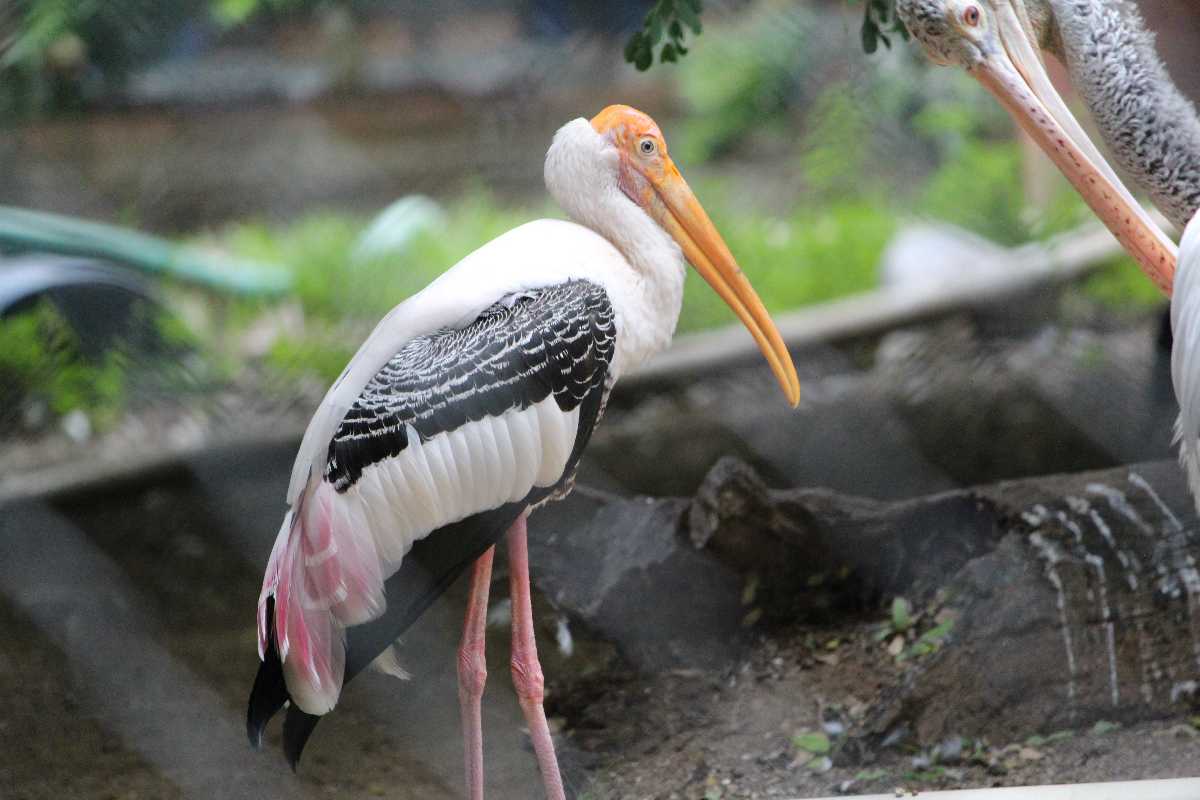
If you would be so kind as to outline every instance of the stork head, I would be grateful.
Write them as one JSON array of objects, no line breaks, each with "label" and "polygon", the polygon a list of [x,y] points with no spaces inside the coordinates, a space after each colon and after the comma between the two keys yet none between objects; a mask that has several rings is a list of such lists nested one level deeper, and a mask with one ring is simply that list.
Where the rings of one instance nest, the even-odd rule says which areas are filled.
[{"label": "stork head", "polygon": [[614,221],[602,219],[613,203],[626,209],[631,202],[649,217],[648,225],[657,224],[678,246],[686,259],[737,315],[755,339],[792,406],[799,402],[799,381],[791,358],[774,323],[718,231],[671,159],[659,126],[647,115],[626,105],[611,105],[589,121],[577,120],[561,128],[547,158],[546,181],[553,194],[577,217],[596,226],[612,225]]},{"label": "stork head", "polygon": [[1048,76],[1038,49],[1053,39],[1053,19],[1045,0],[1032,0],[1027,8],[1025,0],[896,0],[896,12],[935,63],[962,67],[988,89],[1050,158],[1151,279],[1169,294],[1175,268],[1176,248],[1133,197],[1067,107]]}]

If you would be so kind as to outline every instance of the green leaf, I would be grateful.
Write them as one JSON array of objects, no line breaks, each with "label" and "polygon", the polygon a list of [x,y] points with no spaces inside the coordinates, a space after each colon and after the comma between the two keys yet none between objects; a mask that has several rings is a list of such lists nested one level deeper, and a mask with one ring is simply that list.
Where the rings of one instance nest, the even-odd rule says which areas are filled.
[{"label": "green leaf", "polygon": [[696,12],[690,6],[687,2],[681,2],[677,9],[678,19],[692,30],[694,34],[699,35],[702,30],[701,22]]},{"label": "green leaf", "polygon": [[660,54],[660,61],[666,63],[670,62],[672,63],[677,61],[676,50],[675,45],[669,43],[664,45]]},{"label": "green leaf", "polygon": [[864,52],[868,54],[872,54],[876,52],[877,46],[878,29],[870,18],[865,18],[861,28],[861,41]]},{"label": "green leaf", "polygon": [[626,44],[624,50],[624,60],[631,63],[635,61],[640,48],[643,35],[641,31],[633,33]]},{"label": "green leaf", "polygon": [[933,645],[940,645],[949,635],[953,629],[955,622],[954,618],[948,618],[938,625],[928,630],[919,637],[918,642]]},{"label": "green leaf", "polygon": [[866,782],[870,782],[886,778],[888,773],[882,769],[869,769],[860,771],[853,776],[856,781]]},{"label": "green leaf", "polygon": [[912,625],[912,619],[908,602],[904,597],[898,596],[893,600],[891,611],[892,628],[897,632],[906,632]]},{"label": "green leaf", "polygon": [[805,732],[793,736],[792,742],[796,748],[817,755],[824,755],[829,753],[831,748],[831,743],[828,737],[824,733],[818,732]]},{"label": "green leaf", "polygon": [[644,38],[640,44],[634,60],[635,67],[640,71],[645,71],[653,64],[653,53],[649,44]]},{"label": "green leaf", "polygon": [[212,11],[213,15],[219,23],[227,27],[231,27],[243,23],[258,9],[259,3],[255,0],[215,0],[212,5]]},{"label": "green leaf", "polygon": [[645,30],[645,36],[650,40],[651,44],[656,44],[662,39],[663,31],[663,24],[661,16],[652,10],[647,17],[647,24]]},{"label": "green leaf", "polygon": [[1104,735],[1117,730],[1121,727],[1120,723],[1102,720],[1095,723],[1091,730],[1094,735]]}]

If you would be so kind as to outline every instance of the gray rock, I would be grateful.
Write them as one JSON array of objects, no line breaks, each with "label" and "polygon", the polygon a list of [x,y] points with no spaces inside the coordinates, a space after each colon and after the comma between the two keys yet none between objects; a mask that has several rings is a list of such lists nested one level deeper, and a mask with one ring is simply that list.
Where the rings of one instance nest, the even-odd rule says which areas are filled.
[{"label": "gray rock", "polygon": [[617,644],[621,654],[636,666],[649,670],[702,666],[715,667],[730,662],[741,650],[741,622],[747,611],[741,604],[742,579],[734,569],[693,548],[681,532],[680,523],[689,501],[676,499],[623,498],[579,489],[566,500],[538,510],[531,521],[530,551],[535,583],[551,603],[570,614],[596,634]]},{"label": "gray rock", "polygon": [[921,614],[907,646],[904,677],[874,705],[865,728],[880,741],[894,730],[911,730],[926,747],[963,734],[1003,741],[1107,719],[1130,722],[1186,711],[1200,676],[1200,583],[1196,568],[1200,537],[1181,473],[1173,461],[1096,472],[1033,478],[889,503],[811,489],[772,490],[748,465],[729,458],[716,465],[692,500],[628,499],[590,491],[539,512],[532,555],[540,588],[554,604],[615,645],[637,667],[656,670],[686,666],[720,667],[738,656],[746,623],[841,622],[863,611],[879,616],[887,598],[903,594]]}]

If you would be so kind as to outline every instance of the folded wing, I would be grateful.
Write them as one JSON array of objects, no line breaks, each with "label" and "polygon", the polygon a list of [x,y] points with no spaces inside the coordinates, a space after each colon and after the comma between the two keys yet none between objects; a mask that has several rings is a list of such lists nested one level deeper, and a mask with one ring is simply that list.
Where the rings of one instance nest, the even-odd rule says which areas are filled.
[{"label": "folded wing", "polygon": [[[561,488],[573,473],[581,446],[599,416],[616,338],[612,307],[602,286],[575,279],[555,286],[504,296],[464,328],[446,328],[409,340],[372,378],[345,415],[329,443],[322,474],[311,478],[285,519],[271,556],[259,602],[259,649],[268,677],[261,672],[249,705],[252,740],[286,698],[309,714],[324,714],[336,703],[346,670],[345,628],[388,616],[385,592],[407,591],[389,580],[415,545],[433,534],[451,554],[436,561],[457,568],[482,545],[468,535],[455,542],[456,523],[498,508],[520,508]],[[285,693],[269,685],[277,672],[286,685]],[[359,653],[353,659],[361,665],[379,653]],[[435,578],[429,585],[444,589],[446,581]]]}]

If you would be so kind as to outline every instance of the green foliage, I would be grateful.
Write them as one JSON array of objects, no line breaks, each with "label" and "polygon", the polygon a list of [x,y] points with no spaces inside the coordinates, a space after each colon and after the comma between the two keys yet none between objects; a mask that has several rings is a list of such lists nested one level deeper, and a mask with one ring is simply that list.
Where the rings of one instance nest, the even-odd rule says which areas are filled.
[{"label": "green foliage", "polygon": [[1058,743],[1072,739],[1075,735],[1075,732],[1071,730],[1061,730],[1045,735],[1032,735],[1027,738],[1024,743],[1030,747],[1041,747]]},{"label": "green foliage", "polygon": [[880,41],[889,49],[892,43],[886,32],[895,33],[906,41],[910,38],[909,33],[896,14],[894,7],[894,0],[865,0],[863,21],[860,31],[861,41],[864,52],[872,55],[877,49]]},{"label": "green foliage", "polygon": [[[877,266],[883,249],[897,227],[894,215],[876,203],[858,201],[832,204],[824,208],[801,208],[788,216],[773,218],[750,214],[734,214],[715,206],[711,215],[739,263],[746,271],[770,311],[783,311],[875,288],[878,281]],[[686,284],[684,306],[677,330],[690,331],[733,322],[733,314],[705,283],[692,274]]]},{"label": "green foliage", "polygon": [[831,742],[827,735],[822,732],[802,732],[793,736],[792,743],[796,748],[815,755],[825,755],[829,753],[832,747]]},{"label": "green foliage", "polygon": [[922,192],[917,205],[920,212],[963,227],[1002,244],[1014,244],[1025,240],[1027,231],[1021,213],[1024,203],[1024,190],[1021,178],[1021,153],[1014,142],[991,143],[972,141],[965,144],[933,174]]},{"label": "green foliage", "polygon": [[43,401],[54,414],[60,416],[77,409],[87,412],[93,423],[102,427],[113,420],[125,400],[127,363],[122,353],[111,351],[97,364],[81,356],[77,337],[50,303],[42,303],[29,310],[0,320],[0,381],[5,399],[3,405],[6,413],[31,401]]},{"label": "green foliage", "polygon": [[[644,19],[642,28],[631,35],[625,47],[624,58],[640,71],[648,70],[654,62],[654,49],[666,33],[670,40],[660,51],[659,61],[663,63],[675,62],[689,51],[683,44],[686,26],[696,37],[702,33],[701,15],[703,10],[701,0],[657,0]],[[896,14],[893,0],[855,0],[863,2],[864,8],[860,36],[862,48],[868,55],[877,51],[880,41],[889,49],[892,41],[887,33],[892,33],[907,41],[911,36]],[[255,0],[226,0],[230,2],[252,2]]]},{"label": "green foliage", "polygon": [[1125,314],[1142,312],[1161,306],[1164,302],[1163,294],[1128,256],[1122,255],[1109,261],[1087,278],[1083,284],[1084,293],[1113,312]]},{"label": "green foliage", "polygon": [[951,634],[955,624],[955,618],[947,618],[939,624],[923,633],[898,657],[899,661],[928,655],[937,651]]},{"label": "green foliage", "polygon": [[227,27],[243,24],[259,13],[280,13],[320,5],[312,0],[210,0],[210,14],[219,23]]},{"label": "green foliage", "polygon": [[327,382],[331,382],[337,378],[356,350],[357,341],[349,340],[343,335],[322,335],[334,332],[330,327],[317,324],[318,331],[300,339],[282,337],[276,341],[267,355],[266,364],[280,374],[290,377],[313,375]]},{"label": "green foliage", "polygon": [[[420,234],[402,255],[354,263],[350,255],[366,220],[328,213],[313,215],[280,227],[257,222],[235,224],[222,233],[219,244],[241,256],[287,265],[294,271],[296,295],[306,313],[304,336],[278,339],[265,359],[270,367],[287,375],[312,374],[330,380],[337,376],[359,342],[355,336],[333,326],[352,319],[368,325],[476,248],[505,231],[545,213],[502,207],[489,195],[476,190],[448,208],[445,228]],[[877,261],[896,224],[892,214],[876,203],[846,201],[823,208],[802,208],[784,216],[769,218],[708,203],[714,220],[741,265],[746,269],[770,310],[781,311],[869,289],[877,284]],[[734,322],[733,314],[700,278],[690,274],[685,286],[685,300],[678,330],[691,331]],[[714,191],[701,193],[714,199],[728,195],[713,185]]]},{"label": "green foliage", "polygon": [[835,82],[822,92],[810,111],[808,127],[802,138],[801,169],[811,199],[848,200],[870,185],[864,179],[869,167],[871,135],[870,124],[864,105],[852,86],[847,82]]},{"label": "green foliage", "polygon": [[9,35],[0,27],[0,114],[9,115],[78,108],[104,91],[106,86],[120,83],[131,68],[161,56],[182,24],[207,17],[227,28],[242,24],[261,14],[314,10],[328,5],[347,4],[366,0],[19,0],[10,11],[0,5],[0,25],[15,19],[15,30]]},{"label": "green foliage", "polygon": [[1011,141],[995,142],[971,140],[959,147],[933,174],[918,198],[917,207],[919,212],[963,227],[1001,244],[1015,245],[1065,231],[1085,221],[1088,216],[1086,206],[1064,181],[1060,182],[1053,200],[1046,209],[1033,213],[1026,207],[1022,155],[1017,144]]},{"label": "green foliage", "polygon": [[222,246],[243,257],[287,266],[292,270],[294,290],[307,314],[332,321],[346,318],[377,319],[397,303],[418,290],[470,252],[509,229],[536,217],[536,213],[501,207],[485,192],[476,190],[452,206],[444,229],[420,233],[404,253],[355,261],[351,253],[368,220],[335,213],[316,213],[281,227],[259,222],[238,223],[226,229],[220,236]]},{"label": "green foliage", "polygon": [[793,136],[792,110],[804,106],[809,99],[803,94],[804,82],[821,57],[821,51],[813,46],[814,15],[805,7],[786,8],[760,7],[728,24],[715,27],[706,34],[706,46],[686,62],[678,72],[679,91],[690,112],[682,127],[682,137],[673,144],[673,152],[684,162],[693,163],[728,153],[752,135],[774,132],[785,138]]},{"label": "green foliage", "polygon": [[[444,228],[419,233],[403,253],[357,260],[353,256],[354,247],[369,220],[330,212],[313,214],[279,227],[261,222],[240,222],[225,229],[218,238],[221,247],[243,257],[285,265],[292,271],[295,296],[305,311],[306,322],[303,337],[277,339],[266,358],[269,367],[290,377],[308,373],[326,380],[335,379],[358,346],[360,335],[333,327],[348,319],[372,324],[400,301],[412,295],[473,250],[510,229],[543,214],[501,206],[486,192],[475,190],[450,207]],[[244,304],[239,315],[246,322],[260,311],[258,304]]]},{"label": "green foliage", "polygon": [[702,31],[700,16],[703,10],[702,0],[657,0],[645,16],[642,29],[632,34],[625,47],[624,54],[626,61],[635,65],[638,70],[645,71],[654,63],[654,51],[665,35],[668,39],[659,52],[659,60],[663,63],[670,63],[687,54],[688,50],[684,44],[687,30],[697,37]]},{"label": "green foliage", "polygon": [[905,598],[898,596],[893,600],[891,611],[891,626],[893,632],[900,633],[904,633],[912,626],[913,620],[910,606]]},{"label": "green foliage", "polygon": [[28,4],[19,32],[14,36],[7,49],[0,52],[0,70],[20,65],[39,64],[51,47],[59,38],[84,22],[97,12],[100,3],[96,0],[37,0]]}]

